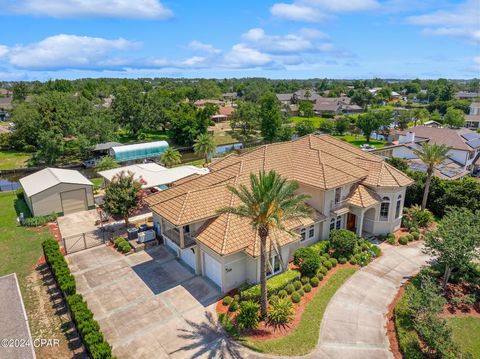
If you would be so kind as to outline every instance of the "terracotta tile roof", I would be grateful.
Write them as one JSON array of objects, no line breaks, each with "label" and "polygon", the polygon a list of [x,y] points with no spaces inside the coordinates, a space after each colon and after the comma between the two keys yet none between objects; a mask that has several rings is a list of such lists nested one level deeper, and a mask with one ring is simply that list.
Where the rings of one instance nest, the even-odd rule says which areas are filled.
[{"label": "terracotta tile roof", "polygon": [[[327,135],[310,135],[293,141],[261,146],[239,155],[233,154],[216,161],[210,165],[210,173],[198,177],[190,176],[179,181],[171,188],[148,196],[146,202],[152,210],[176,226],[207,220],[197,235],[197,240],[223,255],[243,250],[252,255],[258,255],[258,240],[248,221],[230,214],[217,215],[217,210],[222,207],[239,205],[239,199],[228,190],[227,185],[249,184],[249,177],[252,172],[275,170],[285,177],[323,190],[336,188],[345,184],[360,182],[371,187],[377,186],[394,187],[409,185],[412,181],[402,173],[384,162],[381,158],[361,150],[345,142]],[[308,218],[285,224],[288,230],[309,224],[327,218],[316,211],[315,219]],[[274,233],[282,245],[298,239],[283,232]],[[362,192],[369,193],[367,189]]]},{"label": "terracotta tile roof", "polygon": [[356,185],[352,187],[351,191],[346,200],[347,203],[357,207],[366,208],[381,202],[381,197],[377,193],[370,189],[362,185]]}]

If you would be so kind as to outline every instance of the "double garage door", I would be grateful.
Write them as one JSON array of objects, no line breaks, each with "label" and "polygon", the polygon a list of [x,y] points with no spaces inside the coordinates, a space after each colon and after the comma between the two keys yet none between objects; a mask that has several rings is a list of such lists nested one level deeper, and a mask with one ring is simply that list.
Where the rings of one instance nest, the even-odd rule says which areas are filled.
[{"label": "double garage door", "polygon": [[64,215],[76,212],[83,211],[88,209],[87,202],[86,194],[86,190],[83,188],[75,190],[63,192],[60,194],[63,211]]}]

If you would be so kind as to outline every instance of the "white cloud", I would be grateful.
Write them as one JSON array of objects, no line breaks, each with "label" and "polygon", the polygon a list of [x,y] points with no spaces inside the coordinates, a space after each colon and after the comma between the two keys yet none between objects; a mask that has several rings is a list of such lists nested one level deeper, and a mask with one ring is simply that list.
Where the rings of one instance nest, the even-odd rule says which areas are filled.
[{"label": "white cloud", "polygon": [[298,33],[299,35],[305,37],[303,38],[312,39],[327,39],[329,38],[328,34],[325,33],[316,29],[310,28],[303,28],[298,31]]},{"label": "white cloud", "polygon": [[188,48],[195,51],[199,51],[208,53],[212,53],[212,54],[221,52],[221,50],[217,49],[212,45],[210,44],[206,44],[196,40],[193,40],[188,44]]},{"label": "white cloud", "polygon": [[375,0],[348,0],[344,1],[334,0],[308,0],[305,2],[311,4],[332,12],[352,12],[370,10],[375,9],[380,7],[380,4]]},{"label": "white cloud", "polygon": [[415,16],[408,17],[407,20],[410,24],[428,26],[421,31],[424,35],[459,37],[475,43],[480,43],[480,0],[468,0],[448,10],[439,10],[431,13]]},{"label": "white cloud", "polygon": [[314,22],[318,22],[324,19],[325,15],[313,8],[308,6],[300,5],[293,3],[294,4],[280,3],[275,3],[270,9],[271,14],[276,17],[289,20],[297,21]]},{"label": "white cloud", "polygon": [[264,53],[240,43],[233,46],[231,50],[225,55],[222,62],[222,66],[228,67],[241,68],[257,67],[271,64],[273,59],[270,55]]},{"label": "white cloud", "polygon": [[8,47],[3,45],[0,45],[0,58],[1,58],[7,54],[8,52]]},{"label": "white cloud", "polygon": [[242,35],[242,39],[248,43],[251,46],[267,52],[280,52],[278,53],[299,52],[306,51],[313,48],[312,43],[308,40],[297,34],[288,34],[283,36],[271,35],[267,35],[263,29],[259,28],[253,28]]},{"label": "white cloud", "polygon": [[167,8],[158,0],[54,0],[21,0],[14,2],[6,0],[0,0],[0,6],[3,12],[8,13],[36,15],[60,18],[91,17],[128,18],[157,19],[165,19],[173,16],[173,12]]},{"label": "white cloud", "polygon": [[[120,38],[116,39],[110,39],[73,35],[59,34],[28,45],[18,45],[7,49],[5,55],[8,59],[9,63],[17,67],[37,69],[38,68],[75,68],[92,67],[100,65],[105,66],[112,66],[112,62],[122,62],[109,56],[117,51],[137,48],[140,44]],[[104,59],[111,59],[107,61]]]}]

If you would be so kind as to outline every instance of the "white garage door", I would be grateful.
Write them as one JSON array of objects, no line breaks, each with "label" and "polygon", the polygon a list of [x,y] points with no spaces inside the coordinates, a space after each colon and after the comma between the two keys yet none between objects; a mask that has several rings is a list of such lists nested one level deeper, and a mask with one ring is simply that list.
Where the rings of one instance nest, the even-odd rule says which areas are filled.
[{"label": "white garage door", "polygon": [[194,270],[196,269],[196,262],[195,249],[193,248],[189,248],[181,250],[180,256],[183,261]]},{"label": "white garage door", "polygon": [[205,275],[209,278],[220,287],[222,286],[221,281],[221,264],[211,256],[208,254],[204,252],[204,263]]},{"label": "white garage door", "polygon": [[65,192],[60,193],[61,198],[62,206],[64,214],[74,213],[75,212],[87,210],[86,190],[84,188]]}]

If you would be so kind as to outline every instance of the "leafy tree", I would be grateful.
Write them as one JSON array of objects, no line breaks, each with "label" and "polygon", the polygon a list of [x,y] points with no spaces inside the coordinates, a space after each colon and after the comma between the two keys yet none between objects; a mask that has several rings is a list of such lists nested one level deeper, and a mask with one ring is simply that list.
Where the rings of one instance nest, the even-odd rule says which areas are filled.
[{"label": "leafy tree", "polygon": [[208,103],[202,108],[197,109],[196,114],[197,126],[197,130],[199,134],[206,134],[208,129],[208,127],[212,121],[211,118],[216,113],[218,112],[218,108],[216,105]]},{"label": "leafy tree", "polygon": [[394,157],[390,157],[386,159],[386,162],[398,169],[402,171],[402,172],[406,172],[408,169],[408,163],[404,160],[400,158]]},{"label": "leafy tree", "polygon": [[118,168],[119,166],[118,162],[112,157],[108,156],[104,156],[96,165],[95,168],[97,172],[103,171],[111,169]]},{"label": "leafy tree", "polygon": [[274,94],[272,93],[268,93],[262,97],[260,101],[261,132],[263,137],[266,142],[273,142],[279,138],[279,133],[282,126],[281,114],[279,104]]},{"label": "leafy tree", "polygon": [[361,114],[358,118],[356,122],[356,126],[360,129],[366,138],[366,142],[369,143],[372,132],[378,131],[382,124],[381,120],[375,113],[371,112],[364,113],[366,114]]},{"label": "leafy tree", "polygon": [[28,94],[28,87],[26,82],[20,81],[22,82],[17,82],[12,86],[13,96],[12,96],[14,101],[24,101],[26,98]]},{"label": "leafy tree", "polygon": [[147,101],[147,97],[138,86],[128,84],[127,86],[120,86],[115,93],[115,98],[112,103],[112,109],[115,120],[122,126],[131,132],[135,138],[138,138],[140,130],[144,128],[145,123],[144,119],[149,116],[146,113],[148,109]]},{"label": "leafy tree", "polygon": [[343,116],[340,118],[335,120],[335,132],[340,135],[343,135],[348,129],[350,125],[350,118],[347,116]]},{"label": "leafy tree", "polygon": [[315,115],[314,110],[314,106],[312,102],[310,101],[305,100],[301,100],[299,103],[299,105],[298,109],[302,116],[305,117],[312,117]]},{"label": "leafy tree", "polygon": [[358,239],[357,235],[351,231],[343,229],[335,230],[331,231],[330,236],[330,248],[332,249],[341,256],[349,257],[353,254],[356,244],[357,246]]},{"label": "leafy tree", "polygon": [[180,103],[176,106],[175,110],[170,113],[170,138],[172,138],[174,142],[181,145],[190,146],[192,145],[199,134],[197,120],[197,115],[195,107],[192,105],[184,103]]},{"label": "leafy tree", "polygon": [[331,133],[334,131],[335,127],[335,122],[332,120],[326,119],[322,119],[320,122],[319,129],[321,132],[326,133]]},{"label": "leafy tree", "polygon": [[287,181],[274,171],[267,173],[262,171],[257,175],[253,173],[250,176],[250,187],[242,184],[237,188],[230,186],[227,188],[240,200],[241,204],[237,207],[226,207],[219,210],[219,214],[226,213],[230,213],[248,219],[260,238],[260,254],[261,314],[262,318],[266,318],[267,314],[267,287],[266,283],[267,261],[267,240],[274,231],[281,230],[285,230],[285,221],[296,218],[304,218],[311,214],[311,209],[305,203],[309,196],[302,194],[299,195],[295,194],[299,186],[297,182],[293,181]]},{"label": "leafy tree", "polygon": [[449,107],[446,112],[445,116],[444,117],[444,123],[449,126],[454,128],[458,128],[464,126],[465,122],[465,119],[463,111],[450,107]]},{"label": "leafy tree", "polygon": [[413,115],[412,113],[414,124],[415,127],[417,124],[417,122],[420,122],[422,125],[429,116],[429,111],[424,108],[417,108],[413,110]]},{"label": "leafy tree", "polygon": [[295,130],[298,136],[303,136],[314,133],[315,131],[315,127],[312,120],[302,120],[295,125]]},{"label": "leafy tree", "polygon": [[144,193],[141,186],[146,182],[134,178],[134,173],[122,171],[119,174],[115,175],[107,185],[105,189],[104,203],[103,203],[102,208],[109,214],[122,216],[125,221],[125,223],[128,227],[128,218],[137,211],[142,208]]},{"label": "leafy tree", "polygon": [[41,131],[38,140],[38,147],[39,149],[35,155],[35,161],[44,163],[47,165],[52,165],[56,163],[58,159],[62,154],[64,150],[64,140],[62,135],[55,131],[52,130],[48,131]]},{"label": "leafy tree", "polygon": [[365,88],[358,88],[360,89],[355,89],[352,95],[351,96],[351,100],[353,103],[358,105],[362,107],[370,103],[373,98],[373,95]]},{"label": "leafy tree", "polygon": [[260,118],[259,115],[259,107],[255,103],[247,101],[240,101],[237,103],[237,107],[232,117],[231,121],[231,125],[232,129],[239,129],[241,135],[244,139],[248,139],[259,127]]},{"label": "leafy tree", "polygon": [[408,110],[405,110],[400,112],[396,119],[396,123],[398,127],[400,130],[404,130],[408,128],[409,123],[411,122],[413,117],[413,113],[412,112]]},{"label": "leafy tree", "polygon": [[168,167],[173,167],[173,166],[181,163],[181,159],[182,157],[179,151],[178,150],[171,147],[168,147],[163,153],[160,157],[160,159],[161,163]]},{"label": "leafy tree", "polygon": [[443,286],[445,288],[449,280],[452,271],[457,270],[464,271],[474,259],[480,259],[480,255],[478,251],[480,248],[480,213],[474,213],[464,208],[452,208],[443,218],[439,223],[437,228],[426,235],[425,246],[428,252],[436,257],[438,262],[444,267]]},{"label": "leafy tree", "polygon": [[310,277],[315,276],[316,272],[320,265],[320,258],[318,254],[315,250],[310,247],[303,247],[305,248],[300,248],[295,251],[294,256],[294,263],[299,269],[302,275]]},{"label": "leafy tree", "polygon": [[204,157],[206,163],[208,163],[209,159],[209,155],[213,154],[215,152],[216,148],[215,142],[213,137],[209,134],[200,134],[195,141],[194,146],[193,144],[194,151],[195,153]]},{"label": "leafy tree", "polygon": [[427,204],[429,189],[434,170],[436,166],[437,166],[445,160],[450,149],[450,148],[444,145],[432,144],[425,143],[420,150],[414,150],[415,155],[427,165],[427,175],[425,183],[424,193],[421,208],[425,209]]}]

